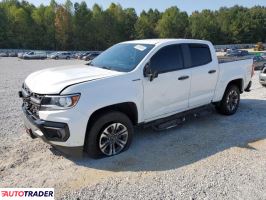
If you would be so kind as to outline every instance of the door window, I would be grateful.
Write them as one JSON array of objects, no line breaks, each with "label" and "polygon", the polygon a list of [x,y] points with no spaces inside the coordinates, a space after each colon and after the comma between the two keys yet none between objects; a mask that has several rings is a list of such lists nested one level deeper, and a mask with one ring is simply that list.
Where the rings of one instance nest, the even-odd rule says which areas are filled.
[{"label": "door window", "polygon": [[194,67],[208,64],[209,63],[212,61],[211,53],[208,45],[202,44],[188,44],[191,56],[191,67]]},{"label": "door window", "polygon": [[165,47],[164,47],[157,52],[151,59],[151,67],[153,71],[157,71],[159,73],[165,73],[167,72],[179,70],[183,68],[183,63],[181,50],[180,45],[170,45]]}]

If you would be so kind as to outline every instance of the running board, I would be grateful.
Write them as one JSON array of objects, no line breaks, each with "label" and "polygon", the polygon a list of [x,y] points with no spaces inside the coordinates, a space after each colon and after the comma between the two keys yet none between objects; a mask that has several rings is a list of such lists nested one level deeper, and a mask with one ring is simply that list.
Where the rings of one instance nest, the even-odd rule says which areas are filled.
[{"label": "running board", "polygon": [[193,118],[197,118],[200,114],[199,113],[205,110],[210,107],[211,104],[210,104],[208,105],[207,105],[196,108],[190,110],[175,114],[165,118],[160,119],[145,123],[141,124],[140,126],[144,127],[142,128],[152,127],[154,130],[159,131],[168,129],[173,128],[180,125],[184,123],[188,120]]}]

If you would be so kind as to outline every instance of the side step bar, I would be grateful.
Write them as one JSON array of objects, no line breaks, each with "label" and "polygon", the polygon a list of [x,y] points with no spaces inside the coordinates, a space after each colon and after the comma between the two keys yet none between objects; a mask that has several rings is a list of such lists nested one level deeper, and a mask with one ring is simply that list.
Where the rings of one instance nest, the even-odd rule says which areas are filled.
[{"label": "side step bar", "polygon": [[144,128],[151,127],[155,130],[158,131],[159,131],[172,128],[182,124],[189,119],[194,118],[199,116],[199,113],[205,110],[211,106],[211,104],[210,104],[208,105],[207,105],[196,108],[190,110],[175,114],[165,118],[160,119],[145,123],[139,125]]}]

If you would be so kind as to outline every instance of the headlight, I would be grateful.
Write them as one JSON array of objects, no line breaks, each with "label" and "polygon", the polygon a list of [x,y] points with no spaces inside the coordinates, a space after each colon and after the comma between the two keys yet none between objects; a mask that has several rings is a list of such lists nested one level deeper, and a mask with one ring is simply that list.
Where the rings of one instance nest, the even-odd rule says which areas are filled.
[{"label": "headlight", "polygon": [[80,94],[74,94],[70,95],[54,96],[48,96],[48,95],[43,97],[41,102],[41,106],[40,110],[61,110],[68,109],[74,107],[77,103],[80,97]]}]

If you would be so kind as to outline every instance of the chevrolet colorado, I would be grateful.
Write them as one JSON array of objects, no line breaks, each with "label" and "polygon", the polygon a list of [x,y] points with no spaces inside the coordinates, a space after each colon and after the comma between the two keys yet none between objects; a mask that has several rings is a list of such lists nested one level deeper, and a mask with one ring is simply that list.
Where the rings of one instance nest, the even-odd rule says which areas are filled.
[{"label": "chevrolet colorado", "polygon": [[109,48],[88,64],[46,69],[32,73],[26,79],[19,94],[23,101],[22,109],[24,113],[24,121],[27,132],[34,138],[38,137],[53,145],[70,151],[81,150],[86,152],[92,157],[113,156],[127,149],[132,141],[134,125],[151,125],[160,129],[171,127],[179,123],[177,119],[206,105],[213,104],[219,113],[226,115],[232,115],[237,111],[240,99],[240,93],[249,90],[254,71],[252,59],[242,57],[232,60],[217,58],[213,45],[207,41],[187,39],[149,39],[124,42],[115,45]]}]

